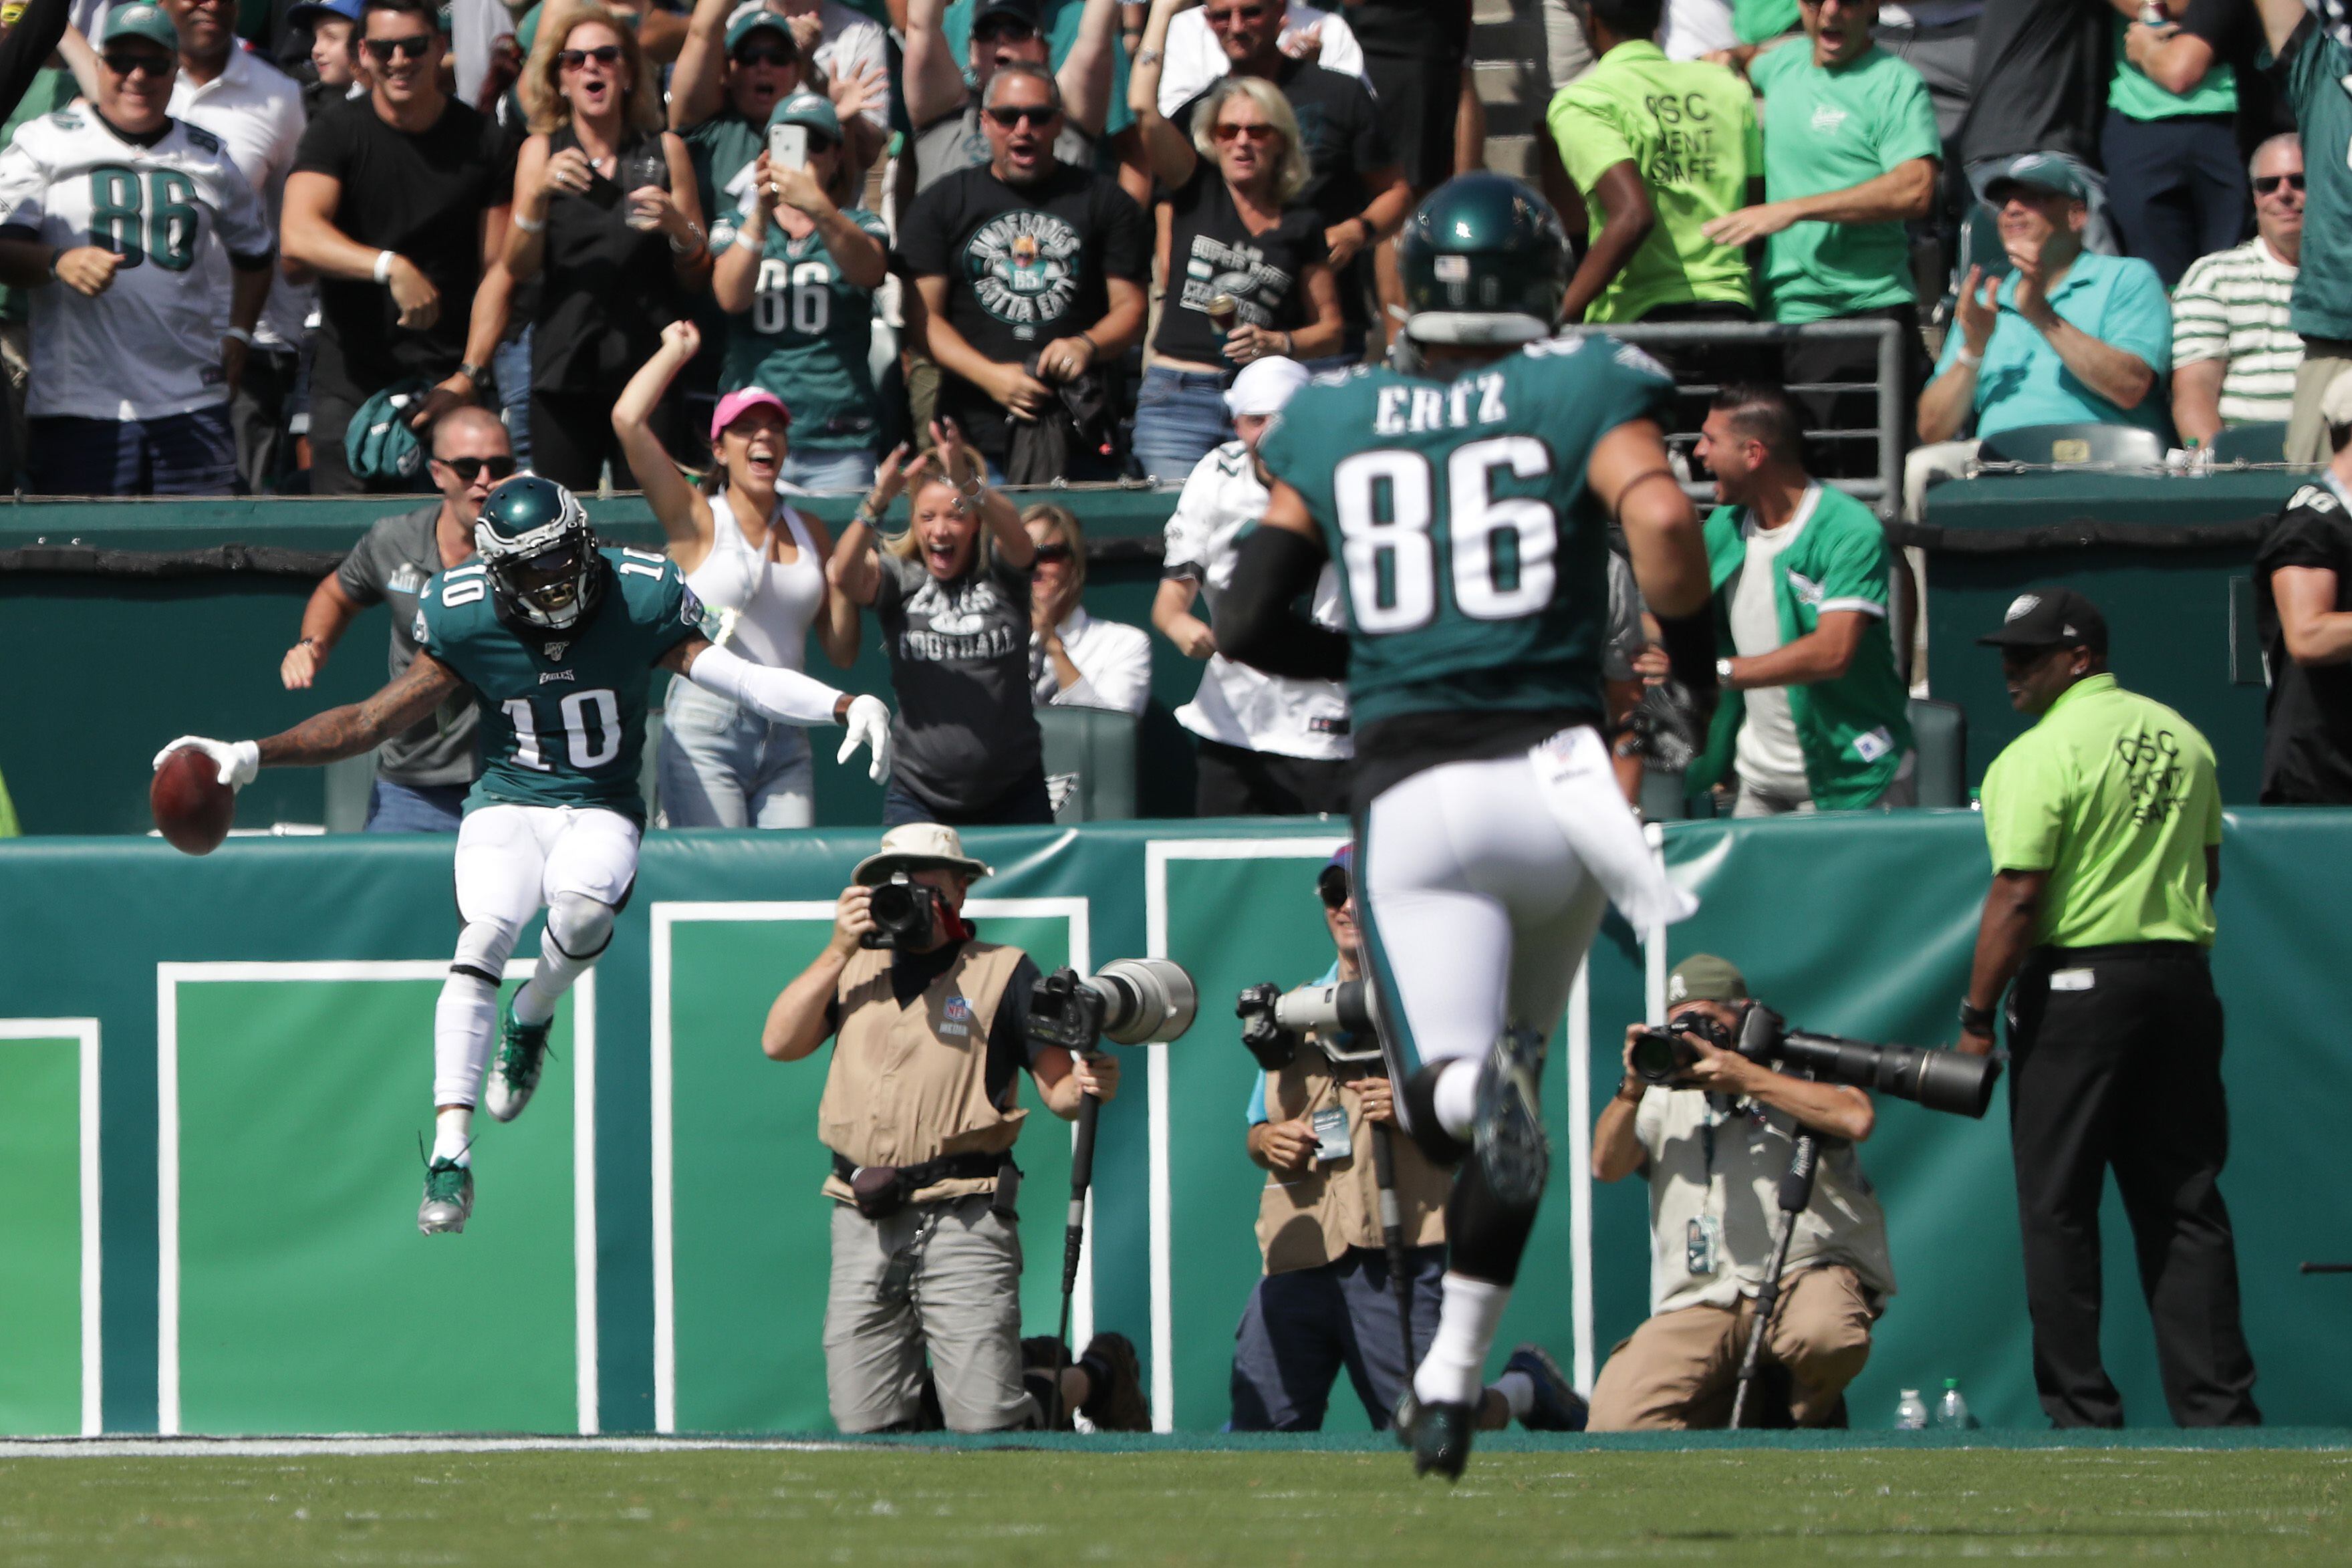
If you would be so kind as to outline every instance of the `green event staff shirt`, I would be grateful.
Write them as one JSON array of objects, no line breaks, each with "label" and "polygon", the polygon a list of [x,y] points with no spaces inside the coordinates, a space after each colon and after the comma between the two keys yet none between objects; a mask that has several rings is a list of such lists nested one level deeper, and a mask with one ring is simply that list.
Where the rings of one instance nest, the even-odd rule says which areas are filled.
[{"label": "green event staff shirt", "polygon": [[2217,60],[2188,95],[2176,94],[2159,85],[2126,57],[2126,38],[2128,24],[2119,16],[2114,19],[2112,53],[2113,69],[2107,98],[2107,106],[2130,119],[2144,121],[2193,115],[2234,115],[2239,105],[2233,68]]},{"label": "green event staff shirt", "polygon": [[[750,310],[729,318],[721,391],[756,384],[782,398],[791,417],[790,444],[799,451],[870,450],[876,443],[877,399],[869,366],[874,292],[845,281],[818,230],[794,239],[772,217],[769,223]],[[850,208],[843,215],[887,250],[891,243],[882,219],[863,208]]]},{"label": "green event staff shirt", "polygon": [[2326,37],[2307,16],[2300,23],[2281,61],[2285,93],[2305,144],[2315,151],[2305,162],[2307,181],[2306,233],[2319,242],[2305,245],[2294,288],[2292,326],[2305,336],[2352,341],[2352,245],[2326,242],[2321,237],[2340,236],[2352,221],[2352,162],[2342,150],[2352,146],[2352,92],[2340,84],[2352,71],[2352,50]]},{"label": "green event staff shirt", "polygon": [[2222,819],[2213,754],[2204,736],[2171,708],[2119,687],[2113,674],[2098,674],[2068,688],[2036,723],[1996,757],[1981,784],[1980,800],[1993,869],[2051,873],[2035,934],[2036,943],[2068,948],[2157,942],[2211,943],[2215,930],[2205,851],[2221,841]]},{"label": "green event staff shirt", "polygon": [[1601,174],[1619,163],[1633,161],[1648,188],[1659,222],[1588,311],[1589,322],[1632,322],[1660,306],[1700,302],[1753,304],[1744,249],[1715,243],[1701,232],[1705,224],[1748,205],[1748,178],[1763,167],[1752,93],[1743,79],[1718,65],[1669,61],[1655,43],[1622,43],[1552,98],[1546,117],[1570,177],[1587,199],[1591,237],[1601,234],[1603,216],[1591,193]]},{"label": "green event staff shirt", "polygon": [[625,548],[600,549],[605,576],[600,601],[586,623],[547,637],[520,633],[499,617],[493,606],[485,564],[478,559],[436,574],[419,593],[415,637],[421,648],[466,680],[477,694],[483,771],[465,803],[467,813],[488,805],[600,807],[644,822],[646,809],[638,784],[649,686],[655,663],[680,643],[701,634],[702,607],[675,563],[661,554]]},{"label": "green event staff shirt", "polygon": [[1602,713],[1600,660],[1609,617],[1605,510],[1586,488],[1586,465],[1595,443],[1622,423],[1666,419],[1674,404],[1672,379],[1642,351],[1597,334],[1541,342],[1447,382],[1375,366],[1319,376],[1299,391],[1263,437],[1258,454],[1275,476],[1297,490],[1339,570],[1350,639],[1348,683],[1358,735],[1382,720],[1412,713],[1575,710]]},{"label": "green event staff shirt", "polygon": [[[1773,557],[1773,593],[1782,645],[1815,631],[1822,612],[1856,611],[1871,617],[1846,673],[1835,679],[1785,688],[1804,762],[1809,794],[1819,810],[1854,809],[1871,805],[1891,786],[1915,741],[1907,718],[1908,693],[1897,671],[1888,618],[1893,548],[1879,520],[1859,501],[1831,486],[1815,485],[1811,510],[1797,537]],[[1752,529],[1745,507],[1717,507],[1704,527],[1718,621],[1718,647],[1731,648],[1728,607]],[[1726,692],[1717,712],[1700,776],[1706,784],[1727,775],[1743,710],[1742,692]]]},{"label": "green event staff shirt", "polygon": [[[2153,266],[2138,258],[2106,257],[2084,252],[2075,259],[2049,300],[2060,318],[2102,342],[2140,357],[2159,379],[2136,408],[2126,411],[2101,396],[2073,374],[2040,331],[2015,310],[2015,276],[2000,284],[1999,315],[1977,376],[1974,395],[1975,435],[1980,438],[2007,429],[2058,423],[2087,422],[2137,426],[2164,434],[2168,427],[2163,382],[2170,368],[2171,322],[2168,298]],[[1951,369],[1966,340],[1957,329],[1948,335],[1937,366],[1938,376]]]},{"label": "green event staff shirt", "polygon": [[[1808,40],[1772,48],[1751,62],[1749,78],[1763,97],[1765,195],[1771,203],[1849,189],[1882,176],[1911,160],[1940,158],[1941,146],[1934,108],[1924,79],[1916,68],[1875,47],[1836,70],[1816,65]],[[1768,237],[1763,278],[1772,320],[1791,323],[1856,314],[1915,302],[1905,224],[1802,221]]]}]

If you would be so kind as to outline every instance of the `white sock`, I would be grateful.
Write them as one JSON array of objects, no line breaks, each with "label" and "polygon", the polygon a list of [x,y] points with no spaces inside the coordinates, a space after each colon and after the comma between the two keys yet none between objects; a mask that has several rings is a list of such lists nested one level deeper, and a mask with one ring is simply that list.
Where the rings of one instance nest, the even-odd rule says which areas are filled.
[{"label": "white sock", "polygon": [[434,1105],[440,1106],[472,1106],[478,1100],[498,1032],[498,1004],[496,988],[478,976],[452,972],[446,982],[436,1009]]},{"label": "white sock", "polygon": [[448,1160],[461,1165],[470,1165],[470,1127],[474,1112],[472,1107],[454,1106],[442,1108],[436,1112],[436,1130],[432,1156],[434,1161]]},{"label": "white sock", "polygon": [[1483,1387],[1483,1369],[1510,1294],[1510,1287],[1448,1273],[1444,1277],[1441,1315],[1433,1340],[1413,1379],[1413,1393],[1422,1403],[1476,1404]]},{"label": "white sock", "polygon": [[520,1023],[536,1026],[551,1020],[559,1000],[593,964],[594,958],[578,959],[568,955],[552,939],[543,936],[534,973],[513,997],[514,1015]]},{"label": "white sock", "polygon": [[1463,1142],[1470,1140],[1475,1115],[1476,1091],[1483,1063],[1464,1057],[1449,1062],[1441,1073],[1432,1097],[1440,1128],[1449,1136]]},{"label": "white sock", "polygon": [[1532,1378],[1523,1372],[1507,1372],[1491,1386],[1505,1398],[1514,1420],[1524,1422],[1533,1407],[1535,1389]]}]

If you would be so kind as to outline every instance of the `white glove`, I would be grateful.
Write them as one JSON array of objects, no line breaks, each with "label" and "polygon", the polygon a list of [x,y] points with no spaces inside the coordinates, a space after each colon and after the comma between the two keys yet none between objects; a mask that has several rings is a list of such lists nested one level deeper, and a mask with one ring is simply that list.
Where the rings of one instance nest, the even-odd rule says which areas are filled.
[{"label": "white glove", "polygon": [[171,742],[155,755],[152,765],[158,772],[173,751],[192,749],[201,752],[218,764],[218,782],[237,791],[257,778],[259,766],[258,746],[257,742],[224,742],[198,736],[184,736]]},{"label": "white glove", "polygon": [[847,733],[836,755],[836,763],[846,763],[862,743],[872,750],[869,778],[877,784],[886,781],[890,770],[890,710],[881,700],[870,695],[855,696],[843,721]]}]

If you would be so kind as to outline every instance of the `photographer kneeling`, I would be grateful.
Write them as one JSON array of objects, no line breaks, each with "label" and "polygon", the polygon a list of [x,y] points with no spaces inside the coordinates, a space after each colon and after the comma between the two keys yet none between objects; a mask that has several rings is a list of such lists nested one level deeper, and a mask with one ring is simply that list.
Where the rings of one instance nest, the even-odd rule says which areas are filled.
[{"label": "photographer kneeling", "polygon": [[1590,1430],[1720,1428],[1728,1423],[1759,1285],[1769,1268],[1780,1216],[1776,1197],[1801,1125],[1822,1140],[1815,1184],[1790,1241],[1776,1319],[1765,1341],[1765,1360],[1786,1373],[1788,1414],[1795,1426],[1843,1426],[1843,1390],[1868,1360],[1871,1327],[1895,1289],[1881,1210],[1853,1147],[1871,1135],[1875,1110],[1863,1089],[1789,1076],[1728,1049],[1750,995],[1740,972],[1721,958],[1698,954],[1679,964],[1669,980],[1669,1023],[1696,1026],[1678,1037],[1696,1058],[1669,1085],[1645,1085],[1632,1068],[1640,1026],[1627,1031],[1627,1076],[1594,1126],[1593,1173],[1605,1183],[1642,1171],[1650,1182],[1653,1315],[1611,1354],[1592,1390]]},{"label": "photographer kneeling", "polygon": [[[1041,1426],[1053,1391],[1049,1366],[1024,1390],[1018,1293],[1021,1257],[1014,1203],[1020,1174],[1010,1155],[1027,1112],[1015,1105],[1018,1071],[1026,1068],[1054,1114],[1074,1120],[1086,1095],[1109,1101],[1119,1082],[1115,1058],[1032,1045],[1027,1024],[1038,968],[1021,950],[978,940],[961,914],[970,885],[992,868],[963,852],[953,828],[920,822],[890,829],[840,896],[831,942],[772,1004],[761,1043],[772,1060],[797,1061],[838,1035],[818,1115],[821,1139],[834,1152],[832,1266],[824,1338],[830,1413],[843,1432],[910,1429],[918,1421],[927,1347],[944,1424],[953,1431],[992,1431]],[[1062,1370],[1062,1408],[1080,1408],[1099,1428],[1148,1429],[1133,1346],[1118,1334],[1098,1334],[1076,1365]]]}]

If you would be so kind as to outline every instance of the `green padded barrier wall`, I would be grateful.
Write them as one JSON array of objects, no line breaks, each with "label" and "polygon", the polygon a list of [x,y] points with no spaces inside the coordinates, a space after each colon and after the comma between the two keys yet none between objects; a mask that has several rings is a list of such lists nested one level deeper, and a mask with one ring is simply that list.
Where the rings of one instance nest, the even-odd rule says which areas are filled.
[{"label": "green padded barrier wall", "polygon": [[[431,997],[453,936],[447,839],[242,839],[201,860],[140,840],[26,839],[0,850],[0,1070],[9,1131],[0,1153],[13,1199],[0,1234],[1,1429],[76,1430],[97,1408],[78,1371],[103,1340],[103,1424],[111,1430],[820,1428],[826,1215],[813,1119],[824,1063],[770,1064],[756,1047],[764,1006],[822,939],[828,908],[869,835],[654,833],[610,952],[560,1014],[556,1064],[523,1121],[481,1127],[477,1219],[463,1238],[416,1237],[417,1134],[429,1127]],[[1312,981],[1329,963],[1312,874],[1345,825],[1316,820],[975,830],[969,841],[1000,873],[981,886],[982,931],[1086,963],[1155,951],[1186,963],[1202,985],[1202,1021],[1182,1042],[1124,1054],[1124,1091],[1106,1112],[1080,1326],[1125,1331],[1143,1351],[1164,1420],[1194,1430],[1224,1421],[1231,1334],[1258,1267],[1252,1232],[1261,1175],[1242,1152],[1251,1068],[1229,1015],[1238,987]],[[2332,925],[2311,918],[2313,892],[2352,878],[2352,813],[2249,812],[2230,817],[2216,971],[2229,1008],[2238,1149],[2224,1184],[2239,1228],[2246,1316],[2274,1422],[2329,1426],[2352,1417],[2352,1371],[2338,1353],[2352,1286],[2294,1272],[2301,1259],[2352,1258],[2352,1224],[2329,1202],[2344,1160],[2329,1108],[2352,1097],[2352,1058],[2325,1025],[2344,1004]],[[1671,826],[1667,862],[1706,901],[1656,962],[1710,948],[1742,964],[1759,993],[1803,1026],[1924,1044],[1949,1038],[1987,867],[1977,817],[1950,812]],[[1899,1285],[1851,1403],[1858,1427],[1887,1424],[1898,1388],[1957,1375],[1989,1425],[2034,1426],[2004,1116],[1973,1123],[1885,1102],[1863,1160],[1886,1203]],[[1588,1117],[1616,1084],[1622,1028],[1643,1014],[1649,953],[1612,918],[1591,956],[1587,1005],[1570,1009],[1546,1089],[1558,1153],[1553,1185],[1499,1346],[1534,1338],[1589,1372],[1643,1316],[1648,1292],[1641,1184],[1585,1181],[1573,1091]],[[1038,1112],[1024,1136],[1024,1329],[1048,1332],[1056,1305],[1067,1131]],[[2112,1205],[2106,1240],[2112,1363],[2136,1423],[2165,1420],[2126,1234]],[[103,1279],[81,1266],[99,1218],[62,1173],[92,1148],[79,1084],[102,1081]],[[1364,1423],[1343,1383],[1329,1425]]]}]

